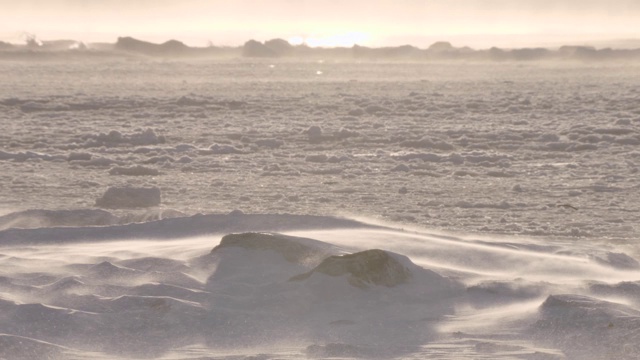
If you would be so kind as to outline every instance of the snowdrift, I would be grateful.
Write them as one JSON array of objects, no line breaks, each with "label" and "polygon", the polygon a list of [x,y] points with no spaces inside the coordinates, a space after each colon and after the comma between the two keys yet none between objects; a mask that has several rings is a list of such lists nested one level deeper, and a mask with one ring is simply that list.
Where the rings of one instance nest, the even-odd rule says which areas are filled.
[{"label": "snowdrift", "polygon": [[562,348],[570,359],[636,359],[640,353],[640,311],[636,308],[620,303],[608,301],[586,296],[561,294],[548,297],[540,307],[541,319],[531,326],[530,330],[535,339],[552,346]]},{"label": "snowdrift", "polygon": [[0,355],[6,358],[189,358],[235,354],[319,358],[398,358],[433,355],[441,351],[444,358],[456,358],[463,353],[495,358],[594,359],[609,358],[632,359],[638,355],[640,312],[640,272],[629,265],[631,257],[592,248],[568,253],[562,245],[473,238],[396,230],[340,218],[312,216],[242,214],[237,212],[226,215],[198,215],[137,224],[8,229],[0,231]]}]

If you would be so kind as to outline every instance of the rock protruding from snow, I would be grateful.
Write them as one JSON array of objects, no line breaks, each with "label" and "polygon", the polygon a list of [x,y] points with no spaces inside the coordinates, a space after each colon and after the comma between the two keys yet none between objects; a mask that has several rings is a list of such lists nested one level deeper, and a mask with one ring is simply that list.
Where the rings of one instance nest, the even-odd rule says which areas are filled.
[{"label": "rock protruding from snow", "polygon": [[309,142],[313,143],[317,143],[322,141],[323,139],[323,132],[321,127],[316,125],[313,125],[306,130],[306,133],[308,137]]},{"label": "rock protruding from snow", "polygon": [[225,248],[236,247],[253,250],[269,250],[274,251],[280,254],[288,261],[292,263],[303,263],[308,261],[308,259],[317,257],[320,255],[328,253],[329,249],[322,243],[315,240],[272,233],[264,233],[251,232],[247,233],[230,234],[223,237],[219,245],[215,247],[210,253],[214,254]]},{"label": "rock protruding from snow", "polygon": [[96,206],[104,208],[141,208],[158,206],[161,202],[161,192],[159,188],[155,187],[144,188],[134,187],[110,187],[101,198],[96,200]]},{"label": "rock protruding from snow", "polygon": [[404,283],[410,279],[412,275],[410,270],[402,263],[411,262],[406,258],[400,259],[401,256],[377,249],[373,249],[355,253],[338,256],[331,256],[326,259],[310,272],[293,277],[291,280],[295,281],[300,280],[305,280],[315,273],[320,273],[332,276],[338,276],[349,275],[348,283],[358,287],[364,288],[371,284],[391,287]]}]

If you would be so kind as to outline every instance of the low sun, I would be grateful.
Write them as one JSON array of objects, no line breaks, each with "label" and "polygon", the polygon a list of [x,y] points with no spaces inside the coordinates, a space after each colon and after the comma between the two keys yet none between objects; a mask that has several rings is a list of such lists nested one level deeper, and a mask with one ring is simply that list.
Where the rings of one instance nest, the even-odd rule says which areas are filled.
[{"label": "low sun", "polygon": [[305,44],[310,47],[351,47],[355,45],[362,45],[367,43],[370,39],[370,35],[362,32],[347,32],[349,33],[344,33],[328,35],[311,35],[306,37],[300,36],[295,36],[288,39],[289,43],[295,46]]}]

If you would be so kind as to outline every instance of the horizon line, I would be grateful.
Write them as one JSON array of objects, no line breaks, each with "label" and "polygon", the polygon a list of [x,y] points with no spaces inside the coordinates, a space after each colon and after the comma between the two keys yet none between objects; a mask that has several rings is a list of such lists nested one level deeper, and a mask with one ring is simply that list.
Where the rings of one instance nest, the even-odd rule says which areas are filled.
[{"label": "horizon line", "polygon": [[[400,45],[371,45],[355,42],[347,44],[332,46],[325,46],[321,43],[315,45],[306,40],[302,41],[295,41],[297,37],[291,37],[287,39],[280,37],[275,37],[261,41],[255,38],[251,38],[236,45],[220,45],[210,41],[205,45],[189,45],[184,41],[171,37],[164,41],[158,42],[151,40],[144,40],[143,37],[127,36],[115,36],[115,41],[83,41],[68,37],[63,37],[47,39],[42,39],[25,31],[22,35],[25,39],[20,42],[9,41],[0,39],[0,43],[3,43],[15,46],[28,46],[30,41],[34,41],[40,44],[52,43],[64,41],[72,41],[78,44],[90,45],[93,44],[108,44],[113,45],[117,44],[120,39],[130,38],[135,40],[152,44],[161,45],[170,42],[178,42],[190,48],[208,48],[212,47],[227,48],[241,48],[251,41],[255,41],[263,44],[270,41],[277,40],[281,40],[286,42],[293,47],[304,47],[322,49],[333,49],[359,47],[374,49],[393,48],[397,48],[409,46],[419,49],[427,49],[433,45],[446,43],[457,49],[488,50],[492,48],[507,49],[522,49],[541,48],[550,49],[559,48],[565,46],[571,46],[592,47],[598,49],[612,48],[611,44],[620,43],[629,43],[634,45],[623,47],[614,47],[621,50],[627,49],[631,50],[640,48],[640,37],[617,38],[613,38],[589,41],[581,40],[558,41],[553,44],[541,45],[503,46],[498,45],[484,46],[479,47],[468,45],[455,45],[446,38],[439,40],[432,40],[428,46],[424,47],[407,42]],[[517,37],[520,35],[506,35],[512,37]]]},{"label": "horizon line", "polygon": [[[0,42],[17,46],[26,45],[30,39],[43,42],[68,41],[74,41],[80,44],[116,44],[119,38],[129,37],[146,42],[160,44],[170,41],[177,41],[192,48],[215,47],[241,47],[251,40],[263,43],[276,39],[286,41],[293,46],[305,45],[311,48],[348,48],[356,45],[369,48],[389,48],[407,46],[419,48],[427,48],[435,43],[442,42],[448,42],[458,48],[487,49],[494,47],[505,49],[530,48],[557,48],[563,46],[589,46],[601,49],[605,48],[630,49],[640,48],[640,36],[629,34],[612,35],[603,37],[579,35],[574,36],[564,35],[560,38],[556,37],[546,41],[540,40],[534,41],[530,39],[541,36],[538,34],[526,34],[480,35],[416,35],[404,36],[408,41],[394,41],[386,45],[383,41],[373,41],[367,34],[355,32],[325,37],[315,36],[248,36],[243,40],[238,40],[239,36],[234,36],[235,41],[196,41],[190,36],[167,36],[134,34],[121,36],[117,35],[99,35],[90,40],[78,40],[79,37],[72,35],[49,37],[41,37],[29,32],[24,31],[12,36],[0,36]],[[487,38],[486,45],[478,45],[468,44],[479,41],[464,41],[465,38]],[[488,41],[494,39],[494,44]]]}]

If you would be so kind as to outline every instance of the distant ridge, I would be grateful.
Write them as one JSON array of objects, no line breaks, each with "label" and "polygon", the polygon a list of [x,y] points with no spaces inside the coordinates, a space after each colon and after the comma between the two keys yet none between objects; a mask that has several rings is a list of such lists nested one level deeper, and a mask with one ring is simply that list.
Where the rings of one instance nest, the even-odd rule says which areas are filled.
[{"label": "distant ridge", "polygon": [[11,49],[15,46],[12,44],[0,41],[0,50],[4,50]]},{"label": "distant ridge", "polygon": [[159,57],[185,57],[208,56],[218,56],[225,53],[224,48],[214,47],[215,46],[205,47],[190,47],[177,40],[170,40],[160,44],[157,44],[136,39],[131,37],[119,37],[113,48],[117,51],[140,54],[148,56]]},{"label": "distant ridge", "polygon": [[[74,40],[38,41],[31,41],[24,45],[18,45],[0,42],[0,58],[18,58],[39,57],[44,58],[62,56],[71,52],[78,56],[90,54],[92,58],[120,56],[141,56],[167,58],[213,57],[280,58],[306,58],[372,60],[400,60],[423,61],[454,60],[477,61],[535,61],[558,60],[601,61],[620,60],[640,61],[640,48],[630,49],[614,49],[610,48],[598,49],[594,46],[578,45],[566,45],[555,48],[526,48],[506,49],[494,47],[487,49],[476,50],[469,47],[456,47],[445,41],[439,41],[424,49],[409,45],[376,48],[361,46],[325,48],[311,47],[304,44],[295,46],[282,39],[274,39],[263,42],[251,40],[238,47],[191,47],[177,40],[171,40],[158,44],[129,37],[119,37],[115,44],[103,43],[85,44]],[[640,40],[625,40],[625,44],[636,44],[640,47]]]},{"label": "distant ridge", "polygon": [[114,47],[118,50],[143,53],[153,55],[178,55],[183,54],[189,50],[188,46],[181,42],[176,40],[170,40],[161,44],[156,44],[132,38],[133,37],[119,37]]}]

